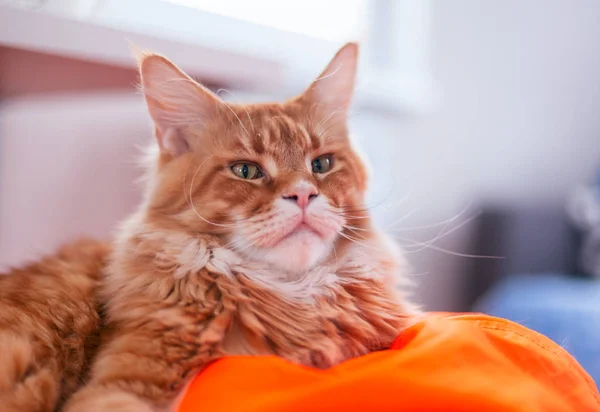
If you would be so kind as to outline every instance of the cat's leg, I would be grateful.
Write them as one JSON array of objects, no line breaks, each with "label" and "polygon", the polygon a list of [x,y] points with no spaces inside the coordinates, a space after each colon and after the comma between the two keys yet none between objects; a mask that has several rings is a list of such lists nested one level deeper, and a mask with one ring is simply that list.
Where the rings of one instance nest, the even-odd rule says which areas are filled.
[{"label": "cat's leg", "polygon": [[[155,318],[127,332],[121,327],[101,350],[92,367],[91,378],[87,385],[74,395],[64,408],[64,412],[94,412],[98,411],[123,412],[169,411],[180,393],[193,375],[217,356],[215,352],[221,341],[231,318],[231,312],[223,312],[199,321],[198,315],[192,317],[179,313],[157,313]],[[182,323],[184,319],[189,323]]]}]

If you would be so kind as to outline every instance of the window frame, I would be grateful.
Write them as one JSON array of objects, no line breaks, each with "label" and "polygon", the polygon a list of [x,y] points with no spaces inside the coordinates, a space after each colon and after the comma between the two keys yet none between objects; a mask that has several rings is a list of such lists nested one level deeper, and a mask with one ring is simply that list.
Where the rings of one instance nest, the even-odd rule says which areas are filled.
[{"label": "window frame", "polygon": [[[341,43],[244,21],[161,0],[86,0],[87,7],[82,7],[82,2],[72,9],[56,6],[61,0],[48,0],[40,7],[17,7],[18,0],[3,0],[0,4],[0,43],[10,47],[18,47],[129,67],[134,65],[128,41],[138,48],[151,50],[167,55],[185,70],[204,81],[226,86],[249,97],[282,98],[298,93],[317,75],[339,47]],[[354,105],[358,107],[379,110],[416,113],[430,110],[435,103],[429,59],[430,0],[367,0],[370,19],[366,24],[366,41],[361,43],[361,61]]]}]

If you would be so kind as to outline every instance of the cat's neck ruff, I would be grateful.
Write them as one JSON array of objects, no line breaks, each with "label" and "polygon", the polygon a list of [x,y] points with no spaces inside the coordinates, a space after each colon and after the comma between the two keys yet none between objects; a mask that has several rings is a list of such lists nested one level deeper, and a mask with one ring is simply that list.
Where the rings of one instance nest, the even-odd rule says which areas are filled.
[{"label": "cat's neck ruff", "polygon": [[353,243],[329,262],[316,266],[303,274],[290,274],[269,266],[265,263],[250,259],[205,237],[196,237],[179,232],[167,231],[152,229],[145,232],[142,236],[160,240],[164,247],[155,255],[159,259],[175,260],[176,268],[173,272],[173,278],[181,278],[191,276],[203,269],[234,280],[239,276],[244,276],[260,287],[276,291],[280,296],[290,300],[305,302],[312,301],[315,297],[328,294],[339,284],[357,282],[367,279],[380,279],[391,285],[406,277],[398,275],[405,270],[405,265],[396,246],[383,235],[376,232],[371,238],[360,243]]}]

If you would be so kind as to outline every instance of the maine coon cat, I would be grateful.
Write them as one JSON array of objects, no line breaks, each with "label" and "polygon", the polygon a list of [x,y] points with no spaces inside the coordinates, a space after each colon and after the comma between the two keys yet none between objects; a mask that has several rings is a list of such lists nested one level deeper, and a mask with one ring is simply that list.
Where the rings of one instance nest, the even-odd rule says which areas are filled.
[{"label": "maine coon cat", "polygon": [[399,251],[373,224],[365,207],[366,171],[348,136],[347,114],[353,91],[358,52],[356,44],[348,44],[339,51],[322,74],[303,94],[282,103],[239,105],[226,103],[160,55],[146,54],[139,57],[141,86],[154,126],[157,148],[151,155],[145,199],[135,214],[122,224],[101,279],[96,298],[103,304],[105,319],[100,347],[95,354],[84,386],[67,401],[64,411],[171,411],[189,379],[211,362],[223,356],[273,354],[304,365],[325,368],[356,356],[388,347],[416,311],[401,292],[406,268]]}]

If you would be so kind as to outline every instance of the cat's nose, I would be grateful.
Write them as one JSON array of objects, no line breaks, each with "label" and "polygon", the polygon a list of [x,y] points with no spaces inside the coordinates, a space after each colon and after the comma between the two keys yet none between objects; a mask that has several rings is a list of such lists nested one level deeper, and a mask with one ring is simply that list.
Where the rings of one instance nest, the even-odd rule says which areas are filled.
[{"label": "cat's nose", "polygon": [[289,190],[282,195],[283,199],[294,202],[302,209],[308,207],[309,203],[319,195],[317,188],[313,185],[307,182],[300,182],[294,186]]}]

